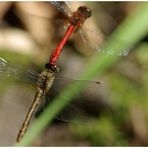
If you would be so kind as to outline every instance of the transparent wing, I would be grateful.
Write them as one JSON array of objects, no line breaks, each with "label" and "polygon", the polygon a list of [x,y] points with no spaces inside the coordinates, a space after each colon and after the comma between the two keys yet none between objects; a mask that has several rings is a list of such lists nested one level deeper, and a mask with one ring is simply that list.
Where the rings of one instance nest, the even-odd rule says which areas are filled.
[{"label": "transparent wing", "polygon": [[27,71],[26,69],[26,71],[21,68],[17,67],[16,66],[9,63],[4,59],[0,57],[0,76],[1,78],[5,76],[12,77],[10,76],[17,78],[15,79],[20,79],[19,76],[24,76],[28,79],[30,79],[35,82],[36,82],[36,79],[37,81],[39,75],[38,73],[34,71],[29,71],[31,70]]},{"label": "transparent wing", "polygon": [[52,1],[54,2],[50,2],[54,7],[55,5],[55,9],[56,8],[63,13],[69,17],[71,17],[72,13],[72,11],[69,6],[70,5],[64,2],[58,1]]},{"label": "transparent wing", "polygon": [[68,79],[56,78],[54,82],[53,86],[50,90],[46,96],[46,101],[44,102],[43,100],[43,103],[40,107],[40,111],[38,113],[45,108],[46,108],[46,106],[51,104],[52,102],[56,97],[56,96],[62,92],[62,90],[70,84],[74,84],[75,83],[80,84],[82,83],[88,85],[88,86],[85,91],[84,91],[79,95],[74,97],[72,102],[70,102],[56,118],[57,119],[61,121],[68,122],[73,122],[73,120],[83,122],[88,119],[93,118],[98,116],[100,108],[99,101],[100,103],[100,96],[98,96],[102,93],[100,93],[101,89],[100,90],[101,84],[97,81],[88,81],[78,80]]},{"label": "transparent wing", "polygon": [[[120,47],[122,46],[123,47],[126,45],[128,45],[128,48],[123,49],[119,49],[116,51],[114,51],[114,50],[110,48],[110,49],[105,48],[104,43],[104,38],[102,37],[100,32],[86,28],[83,26],[78,32],[78,34],[76,35],[77,40],[81,40],[81,42],[77,41],[76,47],[77,46],[81,48],[84,48],[86,52],[91,52],[96,54],[97,53],[99,54],[100,53],[104,54],[113,55],[115,54],[121,56],[127,56],[129,52],[132,48],[132,45],[129,41],[128,43],[123,41],[121,41],[118,39],[114,39],[114,44],[115,44]],[[82,41],[83,43],[83,44],[81,43]],[[105,40],[107,40],[106,38]]]}]

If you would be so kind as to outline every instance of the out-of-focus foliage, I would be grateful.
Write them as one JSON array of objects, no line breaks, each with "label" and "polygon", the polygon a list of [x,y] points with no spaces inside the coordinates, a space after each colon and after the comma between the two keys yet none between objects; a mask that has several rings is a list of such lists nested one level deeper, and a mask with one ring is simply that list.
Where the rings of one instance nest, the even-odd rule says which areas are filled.
[{"label": "out-of-focus foliage", "polygon": [[[147,98],[148,72],[148,57],[147,44],[143,42],[136,50],[133,58],[133,55],[129,56],[129,59],[124,60],[117,64],[115,70],[111,72],[108,77],[110,91],[109,95],[112,102],[113,112],[108,112],[104,111],[99,119],[94,122],[90,124],[88,123],[81,125],[77,124],[77,125],[72,127],[73,131],[80,137],[83,139],[89,139],[92,145],[111,146],[141,145],[141,141],[145,145],[147,145],[148,128],[147,125],[148,113],[147,108],[148,102]],[[135,139],[132,137],[135,136]]]},{"label": "out-of-focus foliage", "polygon": [[[143,38],[139,43],[139,40],[143,33],[147,34],[146,30],[134,36],[136,41],[137,38],[137,46],[133,47],[128,56],[122,57],[117,57],[121,59],[116,63],[113,62],[109,69],[104,72],[103,65],[99,70],[99,77],[95,76],[101,83],[101,95],[99,94],[96,98],[88,97],[89,99],[93,101],[92,107],[89,108],[87,102],[83,102],[82,108],[90,109],[94,115],[93,111],[97,109],[97,115],[95,118],[91,118],[83,123],[79,122],[62,123],[49,125],[41,135],[31,145],[52,146],[66,145],[71,146],[81,145],[86,146],[148,146],[147,137],[148,139],[148,108],[147,94],[148,86],[148,50],[147,37]],[[0,20],[1,24],[0,29],[0,57],[4,58],[14,64],[23,65],[25,69],[35,69],[40,71],[44,65],[48,60],[49,55],[63,35],[62,23],[57,28],[57,22],[55,18],[65,18],[62,14],[54,9],[54,7],[47,3],[27,2],[0,2]],[[18,78],[12,79],[0,74],[0,126],[1,137],[0,136],[0,146],[13,145],[19,129],[34,96],[34,90],[32,90],[32,85],[26,83]],[[100,34],[99,35],[100,41],[102,41],[110,35],[112,35],[113,30],[120,26],[128,16],[132,13],[134,14],[141,3],[130,2],[89,2],[87,3],[93,10],[93,18],[88,25],[88,29],[94,26]],[[96,52],[81,48],[81,41],[76,38],[71,38],[69,44],[66,45],[58,62],[60,66],[61,70],[60,74],[69,77],[75,77],[81,73],[88,65],[89,57],[90,53]],[[54,113],[44,110],[46,114],[42,121],[35,125],[34,129],[40,127],[44,124],[45,117],[52,120]],[[135,24],[134,29],[139,29],[143,22],[137,20],[137,28]],[[75,10],[78,5],[83,5],[76,1],[72,6]],[[33,135],[38,134],[38,130],[30,131]],[[94,67],[89,67],[93,71],[87,74],[89,75],[93,75]],[[132,29],[127,34],[127,39],[131,39],[129,34]],[[99,99],[99,106],[94,107],[97,103]],[[25,137],[25,138],[30,140],[32,137]],[[96,61],[101,59],[101,54]],[[123,29],[127,30],[130,25]],[[62,103],[64,102],[59,102],[59,108]],[[140,13],[136,16],[140,18]],[[133,42],[133,37],[129,42]],[[106,62],[109,66],[111,63]],[[102,70],[103,76],[100,75]],[[89,40],[93,40],[91,36]],[[50,18],[48,20],[44,18]]]}]

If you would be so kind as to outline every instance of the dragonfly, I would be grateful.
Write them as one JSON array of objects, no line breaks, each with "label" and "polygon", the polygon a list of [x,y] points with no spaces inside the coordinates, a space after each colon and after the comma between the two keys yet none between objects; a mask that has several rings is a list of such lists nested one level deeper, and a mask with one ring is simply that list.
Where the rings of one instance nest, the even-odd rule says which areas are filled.
[{"label": "dragonfly", "polygon": [[[69,24],[71,25],[69,25],[67,30],[62,40],[61,41],[53,51],[50,57],[50,59],[49,63],[54,64],[55,64],[55,63],[57,60],[61,52],[63,47],[66,43],[67,41],[74,32],[76,33],[82,26],[88,17],[89,18],[91,15],[91,9],[85,6],[81,6],[76,10],[78,11],[73,12],[70,18],[69,19]],[[62,7],[59,6],[61,6],[60,2],[50,2],[54,5],[57,6],[58,9]],[[69,9],[70,11],[70,8]]]},{"label": "dragonfly", "polygon": [[[26,74],[32,78],[37,78],[36,87],[36,91],[34,99],[30,108],[23,123],[22,127],[19,132],[17,139],[17,142],[20,142],[24,135],[27,130],[27,129],[32,117],[36,111],[40,103],[43,96],[48,92],[52,85],[56,74],[59,70],[58,68],[48,63],[49,64],[46,64],[44,69],[38,76],[34,75],[30,72],[26,72],[25,74]],[[0,72],[2,72],[8,74],[16,74],[18,72],[22,72],[22,70],[21,69],[17,69],[16,67],[9,64],[8,63],[7,61],[2,58],[0,58]]]},{"label": "dragonfly", "polygon": [[[53,1],[55,2],[50,2],[55,8],[63,13],[67,16],[69,24],[68,22],[68,25],[67,30],[63,38],[63,40],[68,40],[72,33],[77,33],[84,46],[84,48],[88,48],[93,49],[98,52],[100,53],[107,54],[111,55],[116,54],[120,56],[127,56],[130,50],[133,48],[130,42],[126,42],[126,43],[128,46],[128,48],[121,51],[113,51],[113,49],[108,49],[104,48],[104,46],[102,42],[101,35],[98,34],[102,34],[96,30],[90,29],[92,28],[85,27],[85,22],[90,20],[86,20],[89,19],[93,14],[92,10],[89,7],[83,6],[78,7],[77,11],[73,11],[71,5],[73,4],[70,2],[63,2]],[[125,42],[118,39],[115,39],[115,44],[120,45],[125,45]],[[61,40],[61,45],[63,45],[62,42]],[[59,45],[60,47],[60,44]]]},{"label": "dragonfly", "polygon": [[[20,142],[24,136],[33,117],[35,113],[38,109],[41,102],[45,96],[46,95],[48,95],[48,93],[52,86],[55,80],[60,81],[62,81],[61,78],[56,77],[56,76],[59,71],[59,67],[57,67],[49,63],[47,63],[41,73],[40,73],[33,71],[27,71],[6,61],[5,59],[1,58],[0,59],[0,77],[3,73],[6,77],[6,75],[10,76],[14,76],[13,75],[18,78],[20,74],[20,76],[25,75],[26,78],[32,81],[33,85],[34,83],[36,87],[36,91],[33,102],[32,103],[20,130],[17,137],[17,142]],[[79,83],[84,83],[86,82],[84,81],[74,80],[73,79],[71,83],[79,81],[77,82]],[[95,83],[97,85],[101,83],[97,81],[96,81],[85,81],[87,82]],[[60,119],[65,120],[62,116]],[[64,81],[66,81],[65,79]],[[68,79],[67,81],[69,81]],[[74,109],[75,111],[75,108]]]},{"label": "dragonfly", "polygon": [[[115,39],[114,43],[118,45],[123,45],[128,44],[128,48],[121,51],[122,50],[114,52],[113,49],[106,49],[102,43],[104,39],[102,38],[104,38],[100,32],[95,29],[97,29],[96,26],[94,31],[93,26],[91,28],[87,27],[86,28],[86,23],[90,21],[89,19],[93,16],[93,13],[89,6],[82,6],[78,7],[76,11],[73,11],[71,7],[71,5],[74,3],[70,2],[64,2],[54,1],[52,2],[47,3],[50,4],[55,8],[66,16],[67,22],[67,26],[63,25],[64,27],[62,28],[66,29],[65,34],[64,34],[62,39],[51,54],[50,63],[55,63],[59,56],[64,46],[68,41],[73,34],[79,41],[76,45],[85,49],[89,49],[90,52],[92,50],[91,54],[92,53],[94,53],[99,54],[97,53],[107,54],[111,55],[116,54],[120,56],[124,56],[128,55],[129,51],[133,48],[130,42],[126,43],[123,41],[118,40],[120,39]],[[38,15],[24,10],[22,13],[28,14],[34,17],[40,17],[46,19],[51,19],[47,17],[42,15]],[[58,19],[56,22],[57,22],[62,25],[61,22],[61,18],[58,22]],[[55,22],[54,20],[50,20],[54,22]]]}]

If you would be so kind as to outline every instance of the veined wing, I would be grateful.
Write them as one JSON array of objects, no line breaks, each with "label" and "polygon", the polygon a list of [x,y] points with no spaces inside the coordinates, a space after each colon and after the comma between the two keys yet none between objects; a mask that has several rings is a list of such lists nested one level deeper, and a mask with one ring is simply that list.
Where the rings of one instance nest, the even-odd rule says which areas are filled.
[{"label": "veined wing", "polygon": [[89,118],[89,119],[98,116],[100,108],[99,102],[100,102],[99,98],[99,94],[101,91],[100,86],[101,88],[101,86],[100,82],[96,81],[87,81],[70,79],[62,78],[56,78],[52,87],[49,91],[47,95],[44,97],[46,98],[43,103],[40,107],[40,111],[38,113],[48,105],[50,105],[54,100],[58,94],[62,93],[62,90],[70,84],[74,84],[75,83],[79,85],[80,84],[85,83],[85,85],[89,85],[89,87],[86,87],[85,91],[82,91],[82,93],[74,98],[73,99],[63,110],[56,118],[57,119],[61,121],[68,122],[73,122],[74,119],[77,123],[78,120],[84,120],[79,122],[82,122],[86,120]]},{"label": "veined wing", "polygon": [[[108,48],[105,47],[104,40],[108,41],[108,38],[104,39],[104,37],[101,37],[101,33],[97,31],[95,31],[85,27],[85,23],[84,25],[79,31],[77,35],[76,33],[77,42],[79,42],[75,45],[82,48],[82,49],[84,48],[87,54],[87,49],[93,53],[97,54],[98,53],[111,55],[126,56],[127,56],[130,51],[133,47],[133,45],[129,42],[122,41],[118,39],[114,39],[114,43],[117,47],[119,47],[117,46],[122,47],[120,46],[125,47],[125,45],[128,45],[128,47],[123,49],[117,49],[115,52],[114,49]],[[79,40],[83,41],[83,44],[80,42],[79,41]]]},{"label": "veined wing", "polygon": [[9,77],[14,76],[12,77],[18,78],[20,76],[26,76],[26,78],[28,78],[35,82],[36,82],[36,81],[38,78],[39,74],[37,72],[28,70],[27,72],[27,70],[23,70],[23,69],[9,63],[4,59],[0,57],[0,77],[8,76]]},{"label": "veined wing", "polygon": [[55,9],[56,8],[67,16],[70,17],[71,17],[72,13],[71,9],[70,8],[67,3],[58,1],[52,1],[54,2],[50,2],[54,7],[55,5]]}]

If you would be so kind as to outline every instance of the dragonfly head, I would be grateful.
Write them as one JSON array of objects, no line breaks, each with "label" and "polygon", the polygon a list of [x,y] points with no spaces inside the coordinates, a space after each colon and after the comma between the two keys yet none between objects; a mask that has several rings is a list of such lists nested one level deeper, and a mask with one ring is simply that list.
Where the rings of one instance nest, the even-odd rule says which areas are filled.
[{"label": "dragonfly head", "polygon": [[55,73],[57,73],[59,71],[59,67],[55,65],[53,65],[49,63],[48,62],[45,66],[45,68]]},{"label": "dragonfly head", "polygon": [[80,6],[78,9],[79,12],[85,14],[83,15],[87,18],[90,17],[92,12],[91,9],[85,6]]}]

